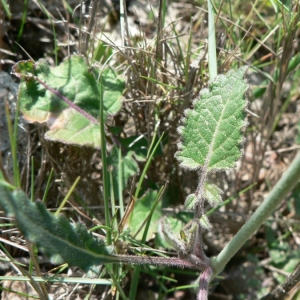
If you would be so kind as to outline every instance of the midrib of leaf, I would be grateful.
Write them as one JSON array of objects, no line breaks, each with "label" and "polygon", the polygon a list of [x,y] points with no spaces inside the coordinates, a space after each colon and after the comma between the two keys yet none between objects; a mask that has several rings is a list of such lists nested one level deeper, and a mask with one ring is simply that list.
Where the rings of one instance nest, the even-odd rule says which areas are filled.
[{"label": "midrib of leaf", "polygon": [[[186,119],[184,119],[184,125],[180,127],[179,131],[183,137],[183,141],[179,146],[179,150],[176,155],[180,162],[180,165],[189,169],[193,170],[201,168],[206,173],[216,169],[225,169],[233,167],[241,154],[239,147],[243,139],[242,134],[240,131],[246,124],[244,120],[243,112],[246,106],[247,102],[244,98],[244,94],[247,89],[247,84],[243,78],[246,68],[244,67],[236,71],[231,71],[225,75],[219,75],[211,84],[209,89],[203,90],[200,94],[200,98],[194,102],[194,110],[190,109],[186,111]],[[199,130],[196,129],[199,125]],[[209,118],[211,123],[208,122]]]},{"label": "midrib of leaf", "polygon": [[[214,130],[213,138],[210,144],[208,149],[209,149],[207,157],[204,165],[201,169],[201,172],[199,180],[196,194],[198,199],[204,197],[204,189],[207,176],[208,172],[208,168],[210,160],[213,154],[213,151],[216,139],[215,137],[216,137],[218,133],[218,129],[220,128],[220,123],[222,122],[217,122],[217,120],[216,119],[217,124],[215,132]],[[223,107],[220,120],[222,120],[222,118],[225,106],[223,106]]]},{"label": "midrib of leaf", "polygon": [[201,177],[202,176],[204,180],[200,180],[200,184],[201,182],[203,185],[203,189],[204,191],[204,186],[206,179],[205,181],[208,172],[208,168],[210,160],[213,154],[213,151],[216,140],[217,135],[218,135],[221,122],[222,118],[225,108],[224,104],[223,107],[221,115],[219,122],[216,119],[217,124],[216,129],[214,132],[213,136],[212,141],[209,146],[209,149],[207,157],[205,161],[205,165],[203,166],[202,173]]},{"label": "midrib of leaf", "polygon": [[[215,146],[217,139],[218,134],[222,133],[220,132],[222,131],[218,129],[220,129],[223,118],[224,112],[226,108],[226,107],[224,104],[223,106],[219,121],[217,120],[215,120],[217,124],[215,131],[214,131],[212,140],[209,146],[209,149],[207,157],[205,163],[203,172],[207,172],[208,169],[210,164],[211,158],[212,157],[214,153],[213,150],[215,147]],[[227,137],[228,139],[228,136]]]},{"label": "midrib of leaf", "polygon": [[244,94],[247,89],[247,84],[243,78],[247,67],[243,67],[238,70],[232,71],[225,75],[220,75],[211,83],[209,88],[204,90],[200,94],[200,98],[194,102],[194,110],[190,109],[186,111],[186,117],[184,120],[184,125],[179,129],[183,137],[183,142],[179,146],[179,150],[176,154],[177,158],[181,161],[181,166],[194,170],[199,168],[200,176],[197,188],[195,193],[196,201],[193,205],[196,209],[195,217],[200,217],[203,213],[203,205],[194,206],[203,202],[205,198],[205,184],[207,176],[211,171],[232,168],[241,155],[240,145],[243,140],[242,129],[246,124],[244,117],[243,112],[247,104]]}]

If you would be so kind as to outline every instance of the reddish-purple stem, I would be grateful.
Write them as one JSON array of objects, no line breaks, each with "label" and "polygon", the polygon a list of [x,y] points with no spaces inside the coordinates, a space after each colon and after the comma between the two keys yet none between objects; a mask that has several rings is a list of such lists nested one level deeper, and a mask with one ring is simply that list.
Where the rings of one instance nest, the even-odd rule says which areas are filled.
[{"label": "reddish-purple stem", "polygon": [[143,256],[123,255],[120,255],[116,256],[109,256],[114,260],[122,263],[141,264],[146,264],[155,265],[162,266],[160,265],[167,266],[173,266],[181,268],[187,268],[202,271],[207,268],[207,265],[203,264],[197,264],[190,262],[187,260],[181,259],[176,257],[172,258],[158,257]]},{"label": "reddish-purple stem", "polygon": [[35,76],[32,77],[36,80],[47,89],[53,93],[60,98],[72,108],[92,122],[92,123],[99,124],[99,121],[91,115],[82,109],[71,101],[66,97],[61,94],[57,91],[53,89],[46,84],[37,77]]},{"label": "reddish-purple stem", "polygon": [[201,274],[200,276],[199,287],[199,291],[197,296],[197,300],[207,300],[208,298],[208,292],[209,282],[213,272],[211,267],[207,267]]}]

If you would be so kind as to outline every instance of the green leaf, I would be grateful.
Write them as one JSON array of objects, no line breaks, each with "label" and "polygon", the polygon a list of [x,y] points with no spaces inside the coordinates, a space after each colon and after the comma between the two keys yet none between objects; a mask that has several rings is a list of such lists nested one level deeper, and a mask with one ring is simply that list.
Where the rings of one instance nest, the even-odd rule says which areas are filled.
[{"label": "green leaf", "polygon": [[214,207],[223,203],[222,202],[221,194],[223,194],[223,191],[214,184],[206,182],[205,185],[204,193],[205,197],[208,201],[210,205]]},{"label": "green leaf", "polygon": [[195,101],[193,110],[188,109],[185,113],[184,125],[178,129],[182,135],[183,141],[179,146],[179,151],[175,154],[181,166],[192,170],[196,169],[203,168],[208,172],[214,170],[228,168],[232,168],[241,155],[241,144],[243,140],[241,130],[246,124],[244,111],[247,104],[244,95],[248,88],[247,82],[243,79],[247,67],[243,67],[236,71],[231,71],[224,75],[217,76],[214,81],[210,84],[209,89],[205,89],[200,92],[200,98]]},{"label": "green leaf", "polygon": [[208,230],[211,230],[212,227],[206,215],[202,215],[201,219],[200,220],[201,227]]},{"label": "green leaf", "polygon": [[107,159],[107,163],[111,168],[112,166],[112,182],[109,184],[113,184],[114,192],[115,197],[118,198],[119,192],[118,190],[120,185],[119,184],[119,172],[121,172],[122,184],[122,188],[125,189],[129,178],[134,175],[139,171],[138,165],[133,157],[135,152],[131,151],[127,152],[121,159],[121,162],[119,162],[118,153],[119,149],[117,147],[113,147]]},{"label": "green leaf", "polygon": [[104,241],[95,239],[86,229],[83,224],[70,224],[67,219],[63,216],[56,217],[48,212],[43,203],[39,201],[35,203],[28,200],[27,196],[23,192],[19,190],[11,192],[0,182],[0,204],[8,216],[14,217],[17,225],[23,235],[40,249],[44,253],[49,256],[52,262],[56,264],[67,263],[71,266],[77,266],[86,271],[93,269],[94,267],[104,263],[116,261],[117,260],[110,257],[111,249],[105,246]]},{"label": "green leaf", "polygon": [[298,134],[296,140],[297,144],[300,144],[300,122],[298,122],[297,126]]},{"label": "green leaf", "polygon": [[[220,189],[214,184],[206,182],[204,185],[204,194],[205,198],[209,203],[210,205],[214,207],[218,205],[222,204],[222,199],[221,194],[224,192]],[[185,208],[187,209],[191,209],[193,210],[198,202],[197,201],[196,195],[194,193],[189,195],[188,195],[185,201]]]},{"label": "green leaf", "polygon": [[157,242],[163,247],[168,249],[172,249],[185,253],[187,252],[187,242],[188,238],[184,231],[183,231],[179,229],[183,226],[182,222],[173,218],[164,217],[160,222],[158,228]]},{"label": "green leaf", "polygon": [[186,209],[194,209],[196,204],[197,198],[196,200],[196,196],[193,192],[193,194],[188,195],[185,201],[185,204],[184,205]]},{"label": "green leaf", "polygon": [[[127,226],[130,228],[132,233],[136,233],[137,231],[148,216],[151,210],[151,208],[155,203],[155,201],[158,195],[157,191],[149,190],[146,194],[135,203],[134,208],[128,220]],[[162,205],[160,200],[152,216],[150,225],[149,229],[147,233],[146,242],[153,238],[158,229],[159,220],[162,216]],[[141,239],[143,235],[143,230],[141,230],[135,239]]]},{"label": "green leaf", "polygon": [[[20,107],[25,119],[31,122],[46,123],[50,130],[45,135],[46,139],[63,142],[63,143],[100,148],[100,126],[95,122],[93,123],[82,114],[64,102],[60,97],[49,90],[49,87],[71,101],[70,102],[99,121],[100,93],[103,89],[104,115],[115,114],[120,110],[122,104],[121,97],[124,87],[124,82],[117,78],[116,74],[110,69],[107,69],[102,72],[102,88],[96,78],[98,76],[97,72],[92,73],[89,69],[83,56],[72,56],[56,67],[50,68],[44,60],[41,60],[35,64],[31,61],[22,61],[16,64],[13,68],[13,73],[17,76],[28,79],[20,83],[19,93]],[[46,86],[37,81],[36,78],[44,83]]]}]

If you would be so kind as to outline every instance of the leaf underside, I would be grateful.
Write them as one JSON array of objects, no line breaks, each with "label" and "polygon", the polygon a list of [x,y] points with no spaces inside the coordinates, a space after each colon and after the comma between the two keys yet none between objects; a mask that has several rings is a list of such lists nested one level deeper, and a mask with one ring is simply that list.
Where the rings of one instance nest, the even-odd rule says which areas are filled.
[{"label": "leaf underside", "polygon": [[189,109],[185,111],[184,125],[179,128],[183,140],[179,147],[179,151],[175,154],[181,166],[191,170],[203,168],[208,172],[214,170],[232,168],[241,155],[241,146],[243,139],[241,129],[246,126],[245,115],[244,111],[247,105],[244,95],[249,86],[243,78],[247,68],[243,67],[235,71],[231,71],[224,75],[220,75],[210,84],[209,89],[205,89],[200,92],[200,99],[194,100],[194,109]]}]

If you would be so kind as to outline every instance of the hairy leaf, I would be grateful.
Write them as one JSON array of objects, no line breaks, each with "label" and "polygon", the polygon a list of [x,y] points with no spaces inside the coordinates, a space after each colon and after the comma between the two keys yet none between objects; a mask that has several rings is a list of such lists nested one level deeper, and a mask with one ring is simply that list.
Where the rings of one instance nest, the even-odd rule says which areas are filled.
[{"label": "hairy leaf", "polygon": [[193,192],[193,194],[188,195],[185,201],[185,205],[184,203],[186,209],[194,209],[197,199],[196,200],[196,196]]},{"label": "hairy leaf", "polygon": [[50,257],[52,262],[57,264],[62,263],[67,263],[72,266],[77,266],[86,271],[93,269],[93,267],[104,263],[116,261],[117,260],[110,257],[111,249],[105,246],[104,241],[96,239],[88,232],[83,224],[79,223],[75,225],[69,223],[67,219],[63,216],[56,217],[49,213],[42,202],[38,201],[36,203],[29,201],[26,195],[22,191],[18,190],[11,192],[4,185],[0,184],[0,204],[8,216],[14,217],[17,225],[20,230],[25,237],[32,242],[37,245],[40,250]]},{"label": "hairy leaf", "polygon": [[205,197],[208,201],[210,205],[214,207],[215,206],[222,204],[222,199],[221,194],[224,192],[214,184],[205,182]]},{"label": "hairy leaf", "polygon": [[183,140],[179,147],[179,151],[175,154],[181,166],[190,169],[197,169],[202,167],[206,172],[213,170],[233,167],[238,159],[241,155],[241,144],[243,140],[241,129],[246,125],[244,111],[248,102],[243,98],[248,86],[243,78],[247,67],[243,67],[236,71],[231,71],[224,75],[220,75],[210,84],[209,89],[205,89],[200,92],[200,98],[195,101],[193,110],[190,109],[186,110],[184,124],[179,130],[182,135]]},{"label": "hairy leaf", "polygon": [[201,227],[208,230],[211,230],[212,227],[206,215],[202,215],[201,219],[200,220]]}]

